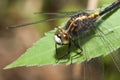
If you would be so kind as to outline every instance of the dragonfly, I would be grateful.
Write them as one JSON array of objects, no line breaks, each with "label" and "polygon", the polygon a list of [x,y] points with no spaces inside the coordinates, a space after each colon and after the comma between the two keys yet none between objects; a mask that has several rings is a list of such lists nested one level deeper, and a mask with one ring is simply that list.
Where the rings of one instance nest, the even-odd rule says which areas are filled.
[{"label": "dragonfly", "polygon": [[[84,11],[82,12],[77,12],[79,13],[74,12],[66,13],[68,12],[54,13],[42,13],[41,11],[41,14],[46,14],[50,15],[59,14],[64,14],[64,16],[60,16],[55,18],[44,20],[42,20],[30,23],[22,24],[15,26],[11,26],[7,27],[8,29],[22,27],[29,25],[31,25],[43,22],[51,21],[56,20],[61,18],[70,17],[70,19],[69,19],[64,27],[65,28],[58,28],[56,32],[55,33],[54,38],[56,45],[57,48],[57,45],[66,45],[68,46],[68,50],[67,51],[64,55],[60,57],[60,59],[63,58],[71,53],[71,49],[73,45],[74,46],[80,50],[80,54],[82,54],[83,50],[82,45],[80,44],[82,44],[80,40],[78,38],[82,39],[85,36],[91,32],[95,31],[93,30],[97,30],[100,32],[98,33],[102,35],[105,33],[102,33],[102,32],[96,24],[97,20],[102,16],[116,9],[120,6],[120,0],[118,0],[114,2],[108,6],[104,9],[100,11],[93,13],[88,13]],[[119,56],[115,56],[117,55],[110,53],[112,54],[110,54],[113,60],[119,71],[120,71],[120,61]],[[111,49],[112,47],[112,45],[108,42],[106,43],[111,46],[108,48]],[[103,40],[103,43],[106,39],[103,37],[101,37],[101,40]]]}]

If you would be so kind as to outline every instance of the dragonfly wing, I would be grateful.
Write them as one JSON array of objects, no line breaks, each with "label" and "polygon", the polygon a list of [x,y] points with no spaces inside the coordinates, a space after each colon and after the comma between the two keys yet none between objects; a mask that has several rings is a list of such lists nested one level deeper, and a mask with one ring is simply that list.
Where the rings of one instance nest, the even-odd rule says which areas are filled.
[{"label": "dragonfly wing", "polygon": [[[83,54],[84,57],[85,55],[85,60],[87,61],[83,62],[83,63],[81,80],[103,80],[104,78],[104,65],[101,57],[92,59],[89,61],[88,62],[89,58],[89,55],[86,53],[90,52],[85,50],[87,50],[86,47],[88,47],[83,44],[90,39],[91,39],[91,36],[94,35],[90,32],[92,31],[89,32],[91,35],[84,34],[84,32],[78,32],[77,35],[76,34],[78,41],[77,39],[77,44],[78,42],[79,46],[82,46],[83,50],[82,54]],[[79,26],[83,23],[78,23],[78,27]],[[85,40],[86,39],[88,40]]]},{"label": "dragonfly wing", "polygon": [[83,63],[82,76],[85,76],[81,78],[83,79],[81,80],[104,80],[104,66],[103,62],[102,57],[98,57],[98,58],[91,59],[90,61],[86,61]]},{"label": "dragonfly wing", "polygon": [[72,16],[67,15],[69,16],[59,16],[54,18],[43,20],[33,22],[21,24],[19,25],[10,26],[6,27],[7,29],[12,28],[24,27],[28,25],[38,24],[39,23],[52,21],[63,18],[68,18]]},{"label": "dragonfly wing", "polygon": [[77,10],[79,11],[75,11],[63,12],[34,12],[34,14],[38,14],[47,15],[72,15],[82,12],[93,13],[95,11],[91,10]]},{"label": "dragonfly wing", "polygon": [[112,57],[113,61],[115,64],[119,72],[120,72],[120,47],[118,50],[111,53],[110,56]]},{"label": "dragonfly wing", "polygon": [[[113,31],[109,29],[112,29],[109,27],[112,27],[117,30],[118,27],[117,26],[113,26],[112,24],[106,22],[102,25],[106,26],[103,28],[99,28],[98,31],[103,44],[107,47],[106,48],[110,53],[110,55],[113,60],[113,61],[118,69],[119,73],[120,71],[120,56],[119,52],[120,54],[119,46],[116,46],[115,43],[117,42],[118,45],[120,45],[120,41],[119,43],[120,38],[119,31],[118,32],[116,31],[117,32],[112,32]],[[107,36],[111,33],[112,33],[112,36]],[[104,30],[104,32],[101,31]],[[114,38],[115,37],[117,38]]]},{"label": "dragonfly wing", "polygon": [[48,15],[74,15],[74,14],[78,12],[76,11],[71,11],[69,12],[36,12],[33,14],[37,14]]}]

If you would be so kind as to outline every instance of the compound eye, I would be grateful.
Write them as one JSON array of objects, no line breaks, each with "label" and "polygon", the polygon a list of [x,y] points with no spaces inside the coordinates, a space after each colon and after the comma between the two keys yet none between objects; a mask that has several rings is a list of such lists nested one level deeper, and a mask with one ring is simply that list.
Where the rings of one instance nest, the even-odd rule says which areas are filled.
[{"label": "compound eye", "polygon": [[61,38],[59,36],[55,35],[54,38],[56,42],[56,43],[61,44],[62,44]]}]

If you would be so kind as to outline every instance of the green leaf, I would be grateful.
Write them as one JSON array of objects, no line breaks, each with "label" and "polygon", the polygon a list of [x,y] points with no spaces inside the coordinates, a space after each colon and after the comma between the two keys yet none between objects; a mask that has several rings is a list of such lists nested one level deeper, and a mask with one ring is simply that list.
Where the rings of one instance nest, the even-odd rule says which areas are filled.
[{"label": "green leaf", "polygon": [[[110,54],[113,50],[117,50],[120,46],[120,14],[120,10],[116,10],[115,12],[112,12],[108,14],[103,16],[102,18],[97,21],[97,24],[103,33],[105,35],[100,35],[98,34],[103,34],[98,30],[94,31],[96,32],[95,35],[92,35],[92,34],[88,36],[84,39],[83,38],[84,44],[82,46],[83,50],[82,54],[78,54],[77,57],[78,58],[72,58],[73,63],[74,62],[79,62],[79,63],[86,60],[86,59],[89,60],[96,57],[103,56]],[[57,58],[65,54],[66,54],[67,50],[67,46],[58,46],[57,53],[56,55],[56,51],[54,39],[54,34],[56,30],[56,29],[45,34],[45,37],[44,37],[35,43],[33,47],[29,48],[26,52],[15,61],[11,64],[4,68],[6,69],[15,67],[24,66],[35,66],[33,65],[41,66],[51,64],[57,64],[65,62],[67,64],[69,64],[71,61],[69,60],[71,56],[73,56],[77,53],[75,52],[79,52],[80,50],[73,47],[71,54],[66,57],[63,58],[59,60],[57,60]],[[63,25],[59,27],[62,27],[66,24],[63,24]],[[103,22],[100,21],[103,20]]]}]

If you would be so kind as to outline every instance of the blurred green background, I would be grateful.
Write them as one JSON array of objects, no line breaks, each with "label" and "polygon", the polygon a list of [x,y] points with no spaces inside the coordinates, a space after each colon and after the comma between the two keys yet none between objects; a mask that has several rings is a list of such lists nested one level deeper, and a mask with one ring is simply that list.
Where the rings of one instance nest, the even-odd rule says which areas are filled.
[{"label": "blurred green background", "polygon": [[[79,64],[74,64],[66,66],[67,65],[58,65],[56,66],[50,65],[39,67],[22,67],[6,70],[1,69],[16,59],[21,55],[29,48],[38,40],[42,37],[43,37],[45,32],[49,31],[65,22],[65,21],[69,19],[70,18],[63,18],[55,20],[56,21],[45,22],[38,24],[32,25],[28,25],[25,27],[18,28],[12,29],[6,29],[6,27],[13,25],[17,25],[26,23],[33,22],[46,19],[53,18],[54,18],[62,15],[54,15],[36,14],[33,13],[37,12],[50,12],[48,13],[55,12],[67,12],[85,10],[90,9],[88,10],[93,10],[97,8],[98,7],[102,7],[106,4],[109,4],[116,0],[0,0],[0,47],[0,80],[83,80],[80,75],[82,74],[81,65]],[[120,73],[119,73],[114,64],[112,60],[109,56],[108,56],[104,58],[104,80],[119,80]],[[101,79],[96,79],[97,77],[96,78],[92,80],[103,80]],[[92,69],[95,67],[91,68]]]}]

